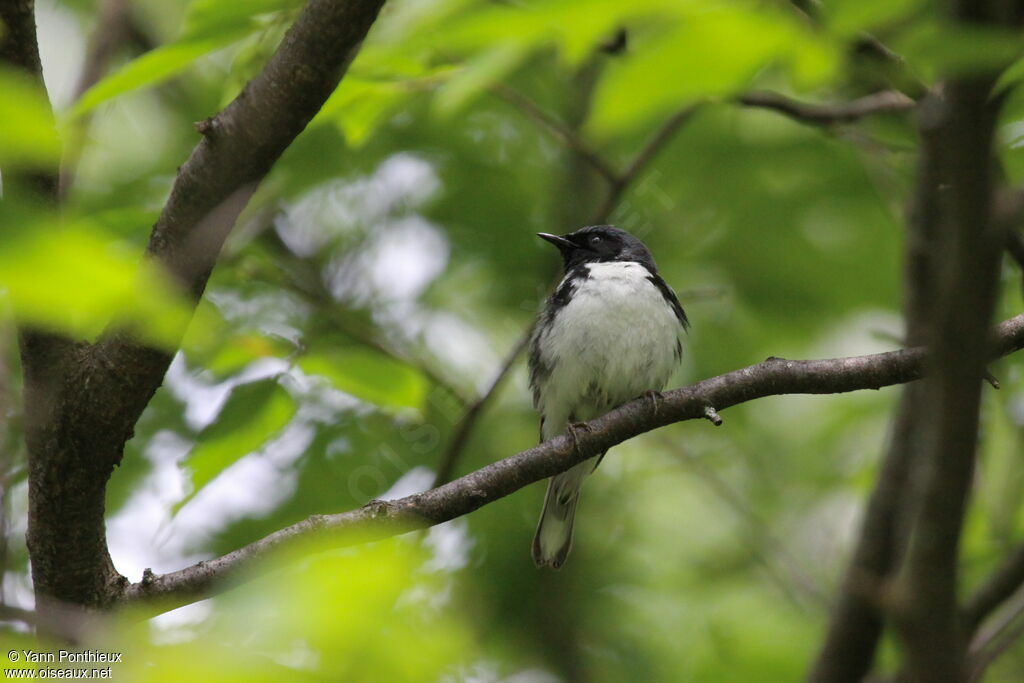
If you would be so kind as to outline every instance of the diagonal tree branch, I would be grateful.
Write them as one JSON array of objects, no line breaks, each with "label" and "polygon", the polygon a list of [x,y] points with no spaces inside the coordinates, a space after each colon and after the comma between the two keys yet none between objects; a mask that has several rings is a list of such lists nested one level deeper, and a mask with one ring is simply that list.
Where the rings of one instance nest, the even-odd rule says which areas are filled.
[{"label": "diagonal tree branch", "polygon": [[620,199],[629,187],[646,169],[658,154],[677,132],[693,115],[701,107],[700,103],[687,105],[668,117],[645,144],[622,173],[611,179],[608,193],[591,220],[590,224],[598,224],[606,222],[618,204]]},{"label": "diagonal tree branch", "polygon": [[990,627],[983,630],[972,641],[969,648],[968,679],[971,683],[982,680],[985,671],[993,662],[1010,648],[1024,633],[1024,619],[1021,618],[1024,613],[1024,594],[1019,596],[1004,610],[1005,614],[1001,614],[997,622]]},{"label": "diagonal tree branch", "polygon": [[[879,388],[920,379],[925,363],[924,349],[917,347],[880,354],[827,360],[793,361],[776,358],[665,393],[655,408],[648,399],[636,399],[587,424],[587,428],[578,430],[578,440],[559,436],[431,490],[392,501],[373,501],[358,509],[338,514],[314,516],[228,554],[160,577],[147,572],[142,581],[125,586],[118,595],[119,604],[150,602],[161,611],[194,602],[222,589],[225,582],[279,546],[314,535],[326,535],[340,545],[350,545],[397,535],[457,518],[529,485],[563,471],[593,455],[635,436],[672,423],[704,418],[707,406],[723,409],[763,397],[788,394],[827,394]],[[999,325],[992,339],[992,358],[1024,348],[1024,313]]]},{"label": "diagonal tree branch", "polygon": [[291,251],[272,227],[262,230],[262,240],[274,253],[278,260],[277,266],[286,271],[288,288],[322,310],[328,327],[365,347],[394,358],[423,374],[429,381],[455,398],[462,405],[469,405],[476,399],[468,392],[447,378],[426,359],[417,357],[410,351],[390,344],[382,339],[380,334],[374,330],[367,331],[347,319],[321,278],[318,265],[311,259],[300,256]]},{"label": "diagonal tree branch", "polygon": [[853,122],[877,113],[907,111],[915,108],[918,104],[915,100],[896,90],[884,90],[851,101],[831,104],[821,104],[801,102],[773,92],[753,92],[742,95],[736,101],[745,107],[770,109],[801,122],[813,125],[825,126]]},{"label": "diagonal tree branch", "polygon": [[521,353],[526,349],[533,330],[531,325],[519,338],[507,355],[504,361],[488,387],[477,399],[470,404],[455,427],[453,436],[440,461],[432,487],[435,488],[449,481],[454,471],[459,458],[465,447],[476,423],[482,413],[497,392]]},{"label": "diagonal tree branch", "polygon": [[977,587],[961,609],[961,621],[964,631],[968,634],[973,633],[990,614],[1024,585],[1024,545],[1020,545]]},{"label": "diagonal tree branch", "polygon": [[517,108],[530,118],[538,123],[557,137],[591,166],[596,171],[610,183],[615,183],[619,177],[619,173],[572,128],[542,109],[531,99],[514,88],[505,84],[499,83],[490,88],[494,94]]}]

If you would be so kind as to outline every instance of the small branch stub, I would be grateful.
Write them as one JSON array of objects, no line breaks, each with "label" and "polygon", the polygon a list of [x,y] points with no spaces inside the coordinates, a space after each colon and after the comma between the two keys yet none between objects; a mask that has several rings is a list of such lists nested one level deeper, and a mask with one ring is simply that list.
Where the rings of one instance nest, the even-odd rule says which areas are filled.
[{"label": "small branch stub", "polygon": [[720,426],[723,422],[723,420],[714,407],[710,405],[706,405],[704,408],[704,417],[710,421],[715,426]]},{"label": "small branch stub", "polygon": [[211,117],[194,123],[193,125],[196,131],[206,137],[210,137],[215,131],[217,124],[215,117]]}]

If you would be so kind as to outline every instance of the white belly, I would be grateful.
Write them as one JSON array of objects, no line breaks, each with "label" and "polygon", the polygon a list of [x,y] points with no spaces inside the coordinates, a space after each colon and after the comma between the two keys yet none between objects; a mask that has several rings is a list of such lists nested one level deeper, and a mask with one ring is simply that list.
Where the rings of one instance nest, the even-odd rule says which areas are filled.
[{"label": "white belly", "polygon": [[537,408],[546,416],[544,439],[563,432],[567,421],[591,419],[648,391],[663,389],[677,363],[676,348],[681,325],[659,290],[648,280],[649,272],[636,262],[589,263],[590,276],[579,284],[569,303],[559,310],[541,344],[544,364],[552,371],[540,388]]}]

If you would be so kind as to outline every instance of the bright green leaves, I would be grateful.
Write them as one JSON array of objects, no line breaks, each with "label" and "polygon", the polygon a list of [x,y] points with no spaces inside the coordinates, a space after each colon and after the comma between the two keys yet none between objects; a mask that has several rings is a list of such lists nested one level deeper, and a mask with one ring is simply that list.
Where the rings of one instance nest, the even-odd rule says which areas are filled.
[{"label": "bright green leaves", "polygon": [[1012,73],[1021,69],[1019,63],[1008,69],[1004,76],[1007,92],[1005,101],[1000,113],[1000,122],[997,139],[999,143],[1004,170],[1012,183],[1024,182],[1024,91],[1019,84],[1010,85],[1021,77]]},{"label": "bright green leaves", "polygon": [[267,15],[300,7],[304,4],[303,0],[247,0],[243,2],[225,2],[221,0],[192,0],[185,18],[183,40],[221,39],[225,36],[248,33],[262,25],[261,18]]},{"label": "bright green leaves", "polygon": [[831,32],[841,36],[854,37],[860,32],[870,30],[905,17],[923,4],[923,0],[827,0],[822,6],[825,22]]},{"label": "bright green leaves", "polygon": [[508,79],[536,57],[554,52],[562,65],[575,70],[623,27],[629,32],[628,49],[608,62],[608,68],[599,85],[592,128],[601,135],[618,135],[648,125],[653,119],[697,99],[730,95],[748,86],[754,77],[769,67],[781,64],[795,88],[819,87],[837,72],[841,45],[816,32],[790,8],[741,1],[683,2],[672,0],[646,0],[635,3],[619,3],[608,0],[564,0],[519,4],[468,4],[461,0],[441,0],[430,3],[409,3],[399,6],[373,38],[377,40],[354,66],[354,72],[375,71],[375,61],[397,53],[418,55],[426,67],[447,64],[455,68],[436,90],[436,111],[447,116],[459,111],[498,82]]},{"label": "bright green leaves", "polygon": [[0,214],[0,219],[10,237],[0,248],[0,287],[9,301],[19,323],[67,334],[79,339],[93,339],[111,324],[127,330],[144,342],[168,349],[175,348],[191,318],[191,306],[174,288],[155,264],[141,260],[136,251],[108,238],[93,226],[84,222],[59,222],[8,210]]},{"label": "bright green leaves", "polygon": [[720,4],[704,11],[694,12],[642,33],[636,39],[643,47],[612,62],[597,94],[592,126],[600,134],[619,132],[646,125],[687,103],[708,97],[728,96],[747,88],[756,74],[767,66],[781,64],[788,66],[795,84],[805,87],[820,85],[832,74],[837,64],[837,56],[827,43],[813,35],[789,15],[773,11],[753,10],[744,6]]},{"label": "bright green leaves", "polygon": [[460,109],[476,96],[511,73],[525,58],[529,53],[529,46],[518,41],[508,41],[472,57],[461,69],[453,73],[452,78],[439,89],[436,102],[439,112],[443,114],[450,114]]},{"label": "bright green leaves", "polygon": [[349,75],[325,104],[317,118],[317,122],[332,121],[345,137],[345,141],[350,147],[357,148],[366,143],[376,129],[402,108],[416,88],[416,81],[385,79],[378,80]]},{"label": "bright green leaves", "polygon": [[183,34],[179,40],[159,47],[139,57],[105,78],[88,90],[76,104],[72,112],[75,116],[84,114],[105,101],[140,88],[154,85],[186,70],[200,57],[231,44],[261,29],[265,24],[267,16],[302,5],[298,0],[248,0],[244,2],[222,2],[215,0],[194,0],[186,16]]},{"label": "bright green leaves", "polygon": [[[115,679],[175,682],[185,680],[256,682],[298,681],[386,681],[398,683],[448,680],[472,666],[482,654],[473,633],[471,612],[461,609],[456,600],[442,597],[446,589],[445,576],[428,569],[431,556],[420,547],[406,541],[392,539],[339,552],[331,542],[309,541],[279,553],[254,569],[262,575],[215,599],[217,608],[201,627],[201,637],[172,639],[175,644],[154,645],[149,624],[122,622],[114,640],[103,643],[107,649],[134,653],[114,668]],[[10,640],[3,643],[27,649],[33,646]]]},{"label": "bright green leaves", "polygon": [[200,57],[233,41],[240,37],[235,33],[218,37],[172,43],[157,48],[139,57],[121,69],[100,81],[86,92],[78,101],[71,112],[75,115],[80,115],[86,113],[105,101],[140,88],[157,84],[187,69]]},{"label": "bright green leaves", "polygon": [[224,470],[244,456],[260,448],[287,425],[296,412],[296,404],[292,397],[274,377],[235,386],[215,421],[200,433],[185,465],[192,473],[193,493],[177,506],[184,505],[192,496]]},{"label": "bright green leaves", "polygon": [[893,40],[893,46],[928,82],[939,78],[984,71],[1001,70],[1022,54],[1022,48],[1019,34],[1004,29],[968,24],[954,25],[931,21],[922,21],[909,28]]},{"label": "bright green leaves", "polygon": [[422,409],[428,386],[426,378],[417,370],[395,359],[372,350],[355,347],[313,349],[299,360],[300,367],[306,372],[323,376],[329,379],[335,387],[355,397],[388,409],[412,408],[418,411]]},{"label": "bright green leaves", "polygon": [[60,145],[54,120],[45,91],[37,84],[31,82],[22,74],[4,68],[0,70],[0,151],[0,169],[8,171],[20,167],[55,166],[60,156]]},{"label": "bright green leaves", "polygon": [[[284,623],[271,618],[287,631],[306,633],[311,646],[321,653],[324,670],[334,672],[338,680],[371,680],[408,681],[441,680],[446,669],[474,651],[468,631],[449,614],[440,613],[428,604],[442,587],[437,575],[432,576],[421,569],[427,553],[406,543],[393,540],[361,548],[357,552],[321,554],[306,562],[284,582],[278,597],[279,607],[267,614],[288,613],[292,617]],[[331,546],[319,543],[321,552]]]}]

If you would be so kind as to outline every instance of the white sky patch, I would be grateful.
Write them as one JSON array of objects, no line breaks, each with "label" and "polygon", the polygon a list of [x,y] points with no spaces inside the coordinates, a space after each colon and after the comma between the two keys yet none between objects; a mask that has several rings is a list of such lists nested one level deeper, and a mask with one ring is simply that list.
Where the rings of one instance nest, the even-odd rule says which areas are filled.
[{"label": "white sky patch", "polygon": [[180,552],[204,542],[229,525],[241,519],[265,516],[294,494],[298,478],[294,464],[306,451],[315,436],[315,428],[307,422],[296,419],[277,437],[257,452],[247,455],[230,466],[204,487],[179,512],[167,527],[166,543]]},{"label": "white sky patch", "polygon": [[[191,552],[200,539],[206,538],[241,516],[271,509],[293,490],[281,474],[302,453],[312,437],[291,432],[289,427],[262,451],[242,459],[203,489],[176,517],[172,517],[172,507],[185,498],[191,486],[187,471],[181,465],[193,447],[192,441],[167,430],[158,432],[146,447],[143,455],[153,464],[153,470],[136,488],[124,506],[108,520],[108,542],[118,569],[136,581],[147,566],[158,573],[176,570],[204,558]],[[201,373],[191,373],[180,352],[172,363],[165,380],[166,388],[185,405],[185,421],[197,432],[214,420],[234,386],[286,372],[287,364],[281,359],[261,359],[251,364],[238,375],[220,383],[212,384],[203,380]],[[211,496],[221,496],[220,500],[202,503]],[[279,491],[279,495],[268,495],[267,488]],[[283,457],[287,464],[278,464],[277,457]],[[279,485],[276,489],[268,483],[268,479]]]},{"label": "white sky patch", "polygon": [[3,575],[3,591],[5,604],[30,610],[34,608],[35,600],[33,588],[28,573],[6,571]]},{"label": "white sky patch", "polygon": [[150,620],[151,631],[153,642],[157,645],[171,645],[191,641],[196,637],[196,627],[202,624],[213,614],[212,600],[204,600],[169,611]]},{"label": "white sky patch", "polygon": [[184,497],[188,486],[183,473],[178,464],[191,449],[191,442],[168,430],[162,430],[152,437],[143,454],[153,464],[153,470],[135,489],[126,503],[107,523],[108,544],[118,570],[133,580],[139,580],[147,567],[158,573],[177,570],[202,558],[167,548],[162,541],[163,532],[170,520],[170,508]]},{"label": "white sky patch", "polygon": [[393,302],[410,301],[417,299],[431,282],[445,270],[449,255],[448,244],[442,233],[427,220],[419,216],[410,216],[381,224],[378,230],[357,250],[343,254],[333,260],[326,272],[327,285],[336,299],[351,301],[363,307],[375,302],[379,306]]},{"label": "white sky patch", "polygon": [[439,191],[441,184],[432,164],[411,154],[399,152],[382,162],[371,176],[354,180],[338,180],[325,183],[285,206],[275,222],[275,227],[282,240],[298,255],[308,257],[326,250],[336,251],[324,275],[327,287],[336,298],[359,307],[379,307],[417,299],[429,284],[442,273],[448,262],[448,243],[442,231],[417,213],[417,209]]},{"label": "white sky patch", "polygon": [[394,500],[425,491],[429,489],[435,476],[434,472],[425,466],[417,466],[405,473],[384,493],[378,496],[378,500]]},{"label": "white sky patch", "polygon": [[432,553],[431,559],[426,563],[425,568],[429,570],[442,571],[455,571],[468,566],[471,551],[474,546],[474,542],[468,531],[468,524],[465,518],[458,518],[445,523],[431,527],[428,532],[425,543]]},{"label": "white sky patch", "polygon": [[43,66],[44,80],[51,100],[57,109],[68,106],[71,102],[83,60],[85,47],[85,40],[73,15],[67,10],[51,0],[39,0],[36,4],[36,18],[39,26],[38,35],[40,55]]},{"label": "white sky patch", "polygon": [[178,353],[173,360],[168,370],[165,380],[165,385],[172,395],[185,404],[185,421],[193,429],[198,431],[210,424],[218,415],[232,390],[236,386],[281,374],[288,370],[288,364],[285,360],[277,358],[263,358],[256,360],[239,373],[222,382],[212,384],[204,380],[203,373],[190,372],[182,354]]},{"label": "white sky patch", "polygon": [[254,362],[236,377],[214,386],[189,373],[179,356],[167,378],[167,387],[182,399],[195,429],[200,429],[215,418],[232,386],[281,373],[281,383],[295,396],[299,411],[281,433],[260,449],[243,457],[215,477],[172,517],[172,507],[185,498],[191,487],[186,466],[182,466],[194,444],[170,432],[159,432],[144,453],[155,468],[132,495],[127,504],[108,522],[109,543],[119,569],[136,581],[147,566],[158,573],[175,570],[205,558],[192,551],[239,519],[266,516],[295,493],[299,474],[294,464],[305,454],[315,438],[317,423],[330,424],[343,413],[370,409],[356,399],[329,386],[319,378],[305,374],[277,359],[264,359]]},{"label": "white sky patch", "polygon": [[814,344],[808,357],[841,357],[871,354],[889,351],[901,347],[897,340],[888,338],[889,335],[898,336],[902,334],[903,326],[899,316],[891,311],[879,310],[864,310],[843,318],[824,332]]},{"label": "white sky patch", "polygon": [[280,237],[293,251],[302,256],[311,256],[343,236],[355,237],[376,233],[382,224],[419,207],[440,189],[441,183],[431,164],[411,154],[398,153],[383,161],[371,176],[353,180],[334,180],[318,186],[295,201],[285,205],[275,224]]},{"label": "white sky patch", "polygon": [[365,253],[373,286],[377,293],[387,299],[417,299],[430,283],[443,272],[448,260],[449,253],[447,241],[433,225],[420,216],[411,216],[399,220],[387,227]]},{"label": "white sky patch", "polygon": [[263,334],[279,337],[295,344],[301,336],[300,330],[305,326],[311,313],[310,306],[291,294],[280,292],[267,292],[243,297],[233,290],[217,289],[207,293],[207,299],[216,306],[221,315],[236,328],[248,328],[260,330]]},{"label": "white sky patch", "polygon": [[479,391],[485,388],[493,378],[507,348],[496,349],[492,341],[477,328],[451,313],[435,313],[425,317],[423,321],[423,337],[429,349],[448,366],[455,368],[461,374],[477,378],[476,384]]}]

